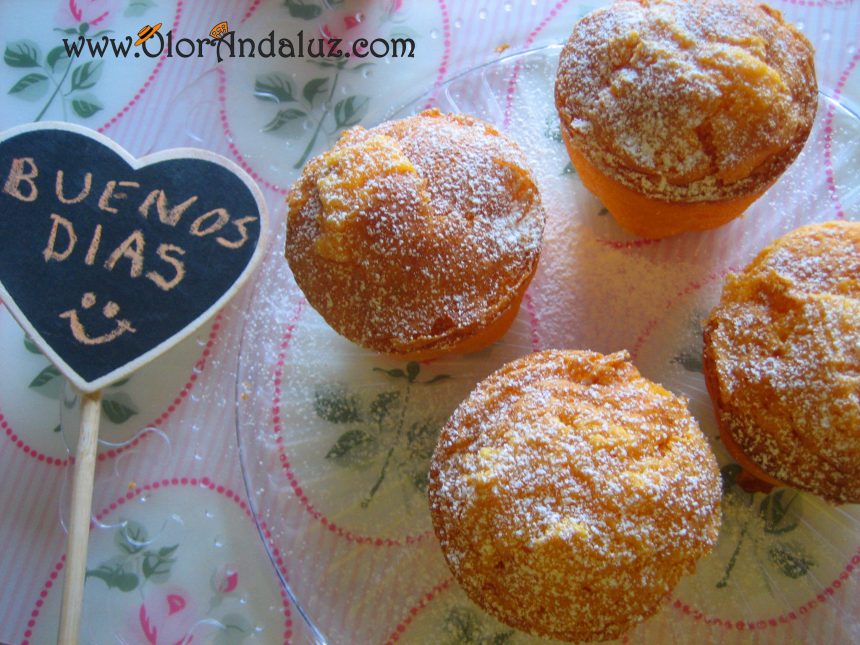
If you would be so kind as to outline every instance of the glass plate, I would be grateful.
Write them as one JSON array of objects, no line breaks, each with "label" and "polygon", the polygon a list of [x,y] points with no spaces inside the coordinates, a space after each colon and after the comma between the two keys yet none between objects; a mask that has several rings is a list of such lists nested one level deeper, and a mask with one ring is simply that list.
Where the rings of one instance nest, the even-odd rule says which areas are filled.
[{"label": "glass plate", "polygon": [[322,640],[347,643],[524,643],[538,640],[499,624],[471,603],[452,580],[432,534],[425,493],[428,462],[440,426],[478,381],[507,361],[544,347],[588,348],[604,352],[627,348],[643,374],[687,397],[720,461],[724,480],[723,527],[719,544],[673,592],[660,613],[636,628],[622,642],[648,643],[767,642],[857,642],[860,638],[856,601],[860,555],[860,506],[832,507],[809,495],[782,488],[768,494],[747,492],[737,481],[738,470],[721,445],[701,370],[701,321],[717,301],[726,272],[742,267],[766,243],[799,225],[860,212],[860,119],[822,93],[816,123],[805,150],[778,183],[742,217],[719,229],[655,242],[626,235],[576,178],[562,144],[553,99],[553,83],[560,46],[519,53],[465,73],[391,115],[404,116],[430,106],[473,114],[492,122],[520,143],[532,163],[547,210],[548,222],[540,268],[510,333],[482,353],[417,364],[389,359],[360,348],[335,334],[305,301],[280,254],[284,233],[260,276],[239,354],[237,423],[242,462],[252,508],[286,561],[284,584]]}]

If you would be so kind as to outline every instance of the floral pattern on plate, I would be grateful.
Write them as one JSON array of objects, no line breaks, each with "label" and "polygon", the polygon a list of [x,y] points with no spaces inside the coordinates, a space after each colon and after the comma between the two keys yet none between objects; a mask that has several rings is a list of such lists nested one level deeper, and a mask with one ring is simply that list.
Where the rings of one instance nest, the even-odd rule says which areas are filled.
[{"label": "floral pattern on plate", "polygon": [[[459,357],[448,357],[424,363],[397,361],[360,348],[335,333],[311,307],[301,304],[299,318],[274,373],[275,392],[272,404],[277,411],[274,429],[284,475],[307,510],[319,520],[326,520],[359,537],[389,539],[417,538],[431,529],[426,506],[427,473],[438,433],[454,408],[482,378],[505,363],[533,349],[533,329],[525,306],[504,341],[480,353]],[[278,342],[274,336],[264,342]]]},{"label": "floral pattern on plate", "polygon": [[[80,417],[79,397],[65,383],[59,372],[20,329],[5,307],[0,307],[0,345],[8,367],[0,372],[0,411],[12,434],[29,448],[28,454],[52,464],[65,465],[77,441]],[[145,428],[161,426],[190,394],[206,364],[216,342],[221,325],[220,318],[205,325],[195,334],[152,363],[142,368],[128,379],[113,384],[104,390],[100,428],[100,458],[113,457]]]},{"label": "floral pattern on plate", "polygon": [[[147,24],[164,23],[168,31],[178,18],[181,0],[58,0],[49,20],[45,19],[45,3],[28,3],[0,8],[0,17],[6,37],[2,42],[4,57],[0,69],[0,102],[5,114],[27,114],[32,121],[53,120],[74,121],[96,129],[124,107],[159,65],[160,57],[141,56],[132,48],[139,30]],[[127,48],[126,54],[116,55],[110,46],[109,37]],[[71,46],[82,45],[81,54],[69,57],[63,38]],[[86,38],[96,47],[92,53],[86,45]],[[101,46],[101,55],[93,52]]]},{"label": "floral pattern on plate", "polygon": [[[723,536],[712,554],[699,562],[695,574],[685,577],[661,611],[629,634],[630,642],[725,642],[730,629],[742,643],[748,630],[768,629],[779,642],[802,643],[807,634],[822,634],[821,642],[851,642],[860,626],[850,607],[856,589],[860,516],[856,506],[831,507],[813,497],[786,490],[749,492],[721,449],[701,370],[701,321],[718,296],[726,268],[742,264],[765,243],[791,226],[828,215],[805,207],[811,199],[828,199],[816,154],[801,155],[801,164],[757,205],[763,216],[744,218],[733,229],[676,237],[653,245],[626,238],[568,167],[553,116],[551,84],[558,46],[519,54],[469,72],[398,112],[401,117],[430,105],[483,117],[510,133],[522,146],[533,167],[548,214],[540,267],[529,292],[529,326],[541,334],[532,347],[583,347],[606,353],[627,347],[644,375],[691,399],[691,409],[722,460],[725,495]],[[405,642],[442,642],[446,638],[519,640],[467,602],[441,603],[446,568],[433,537],[416,531],[428,526],[427,504],[404,507],[403,497],[415,487],[408,477],[391,478],[391,468],[368,503],[388,451],[398,452],[397,432],[371,434],[374,411],[404,397],[403,376],[409,379],[409,365],[366,353],[336,335],[304,304],[283,263],[262,276],[240,355],[240,388],[247,400],[240,408],[239,433],[245,471],[258,515],[272,526],[276,544],[303,544],[291,569],[311,619],[333,640],[357,632],[365,643],[387,638]],[[435,384],[410,389],[419,414],[401,429],[437,411],[443,418],[488,370],[476,370],[465,357],[421,366],[414,379],[451,376]],[[513,342],[520,355],[530,352],[527,327],[521,325],[488,351],[501,361]],[[331,463],[339,453],[370,464],[365,470]],[[372,590],[357,582],[374,579]]]},{"label": "floral pattern on plate", "polygon": [[[298,53],[300,33],[306,53],[304,58],[256,58],[253,62],[225,59],[219,94],[223,99],[223,125],[228,136],[235,144],[234,152],[262,183],[280,190],[286,189],[309,157],[330,146],[343,130],[361,123],[380,121],[393,104],[408,97],[418,78],[432,83],[449,42],[443,38],[442,3],[405,0],[371,3],[348,0],[330,3],[334,8],[326,13],[318,2],[270,2],[263,3],[239,29],[242,36],[260,41],[273,31],[278,40],[289,39]],[[371,57],[313,58],[307,56],[310,38],[326,49],[331,38],[342,39],[341,49],[346,52],[354,40],[377,38],[412,39],[421,55],[378,58]]]},{"label": "floral pattern on plate", "polygon": [[[853,505],[834,507],[812,495],[785,488],[773,489],[749,478],[731,459],[719,439],[719,432],[705,384],[701,357],[703,322],[719,298],[726,271],[716,271],[706,278],[693,281],[685,288],[667,298],[665,314],[651,322],[636,348],[638,366],[645,375],[672,391],[687,396],[691,410],[710,440],[721,466],[723,489],[721,534],[714,551],[698,563],[695,577],[683,578],[674,595],[681,603],[705,616],[731,623],[773,619],[792,611],[797,611],[840,577],[860,548],[860,507]],[[838,609],[821,605],[818,611],[826,618]],[[827,535],[827,545],[822,545],[822,535]]]},{"label": "floral pattern on plate", "polygon": [[[81,632],[83,642],[103,642],[114,638],[121,642],[156,644],[198,641],[222,645],[289,642],[292,632],[290,607],[261,545],[247,505],[238,494],[205,478],[176,478],[134,487],[97,515],[97,522],[91,532]],[[49,576],[45,594],[41,595],[23,642],[37,643],[50,642],[56,635],[63,557]]]}]

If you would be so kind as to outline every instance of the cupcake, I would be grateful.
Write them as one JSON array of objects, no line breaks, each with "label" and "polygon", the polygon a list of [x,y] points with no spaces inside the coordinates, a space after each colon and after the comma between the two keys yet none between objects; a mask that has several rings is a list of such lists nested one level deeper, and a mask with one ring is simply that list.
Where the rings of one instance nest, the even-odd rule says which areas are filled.
[{"label": "cupcake", "polygon": [[427,359],[451,352],[477,351],[496,341],[510,327],[539,260],[545,217],[537,186],[517,145],[488,124],[473,118],[430,110],[409,118],[385,123],[369,130],[358,127],[345,132],[332,149],[309,162],[290,192],[285,254],[297,283],[309,302],[338,333],[366,348],[403,358]]},{"label": "cupcake", "polygon": [[742,467],[755,477],[770,484],[791,486],[837,502],[860,503],[860,222],[831,222],[804,226],[780,238],[763,250],[741,274],[728,276],[720,302],[705,323],[703,365],[724,445]]},{"label": "cupcake", "polygon": [[768,189],[799,154],[811,130],[817,107],[817,89],[811,43],[773,8],[743,0],[644,0],[620,1],[591,13],[578,22],[560,56],[554,96],[561,121],[561,131],[572,161],[585,186],[599,198],[621,226],[636,235],[654,238],[717,227],[736,217]]},{"label": "cupcake", "polygon": [[480,383],[443,428],[431,463],[429,497],[433,526],[450,569],[470,598],[502,622],[535,635],[571,641],[615,639],[657,611],[675,585],[716,542],[720,521],[720,479],[715,458],[684,401],[639,374],[625,351],[606,356],[587,351],[545,351],[521,358],[505,366]]}]

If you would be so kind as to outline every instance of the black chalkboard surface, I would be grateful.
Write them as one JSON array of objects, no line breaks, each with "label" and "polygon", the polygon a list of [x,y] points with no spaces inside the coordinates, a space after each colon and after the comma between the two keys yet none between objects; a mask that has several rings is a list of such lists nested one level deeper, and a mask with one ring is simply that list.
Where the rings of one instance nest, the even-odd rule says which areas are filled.
[{"label": "black chalkboard surface", "polygon": [[261,259],[267,230],[267,210],[258,186],[237,165],[210,152],[192,149],[168,150],[138,160],[103,135],[70,124],[44,123],[19,127],[0,135],[0,296],[26,330],[72,383],[84,392],[94,392],[134,371],[198,328],[231,297]]}]

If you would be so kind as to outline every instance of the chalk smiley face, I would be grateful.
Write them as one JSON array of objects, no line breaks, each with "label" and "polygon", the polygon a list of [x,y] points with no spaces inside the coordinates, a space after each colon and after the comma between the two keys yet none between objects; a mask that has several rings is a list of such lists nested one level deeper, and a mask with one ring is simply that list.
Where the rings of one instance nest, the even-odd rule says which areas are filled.
[{"label": "chalk smiley face", "polygon": [[[94,337],[88,335],[80,319],[77,309],[70,309],[59,314],[59,318],[68,319],[73,336],[77,341],[87,345],[98,345],[110,342],[127,332],[132,334],[137,331],[128,319],[117,319],[115,328],[106,334]],[[115,319],[119,312],[119,304],[109,300],[102,310],[103,316],[109,320]],[[81,305],[83,309],[91,309],[96,303],[96,295],[92,292],[87,292],[82,296]]]}]

